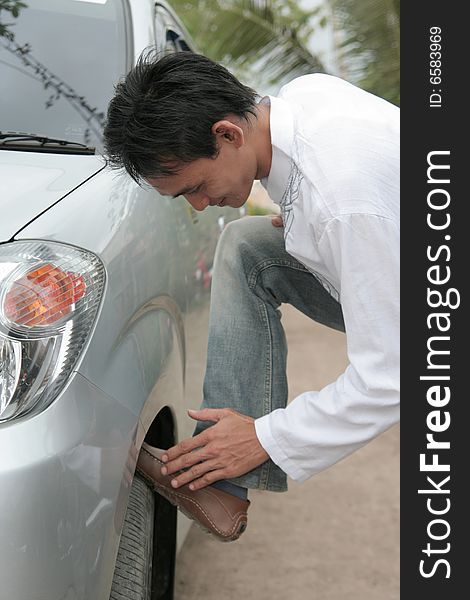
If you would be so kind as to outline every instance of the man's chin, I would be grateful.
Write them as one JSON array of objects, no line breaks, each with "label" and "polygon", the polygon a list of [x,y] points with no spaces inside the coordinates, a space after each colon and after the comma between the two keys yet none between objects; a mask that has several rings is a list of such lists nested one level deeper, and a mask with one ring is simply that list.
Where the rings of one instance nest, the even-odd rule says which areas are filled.
[{"label": "man's chin", "polygon": [[226,201],[225,205],[235,208],[240,208],[245,204],[248,199],[249,195],[245,198],[241,197],[237,198],[231,198]]}]

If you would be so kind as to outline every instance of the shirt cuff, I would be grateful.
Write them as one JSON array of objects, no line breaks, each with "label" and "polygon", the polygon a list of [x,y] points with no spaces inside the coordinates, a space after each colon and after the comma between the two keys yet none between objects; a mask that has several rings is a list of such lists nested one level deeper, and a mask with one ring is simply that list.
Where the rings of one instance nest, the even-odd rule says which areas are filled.
[{"label": "shirt cuff", "polygon": [[287,456],[283,449],[278,443],[273,434],[271,425],[273,416],[276,411],[254,420],[255,429],[258,440],[275,464],[283,470],[288,476],[297,481],[302,482],[309,478],[310,474],[306,472]]}]

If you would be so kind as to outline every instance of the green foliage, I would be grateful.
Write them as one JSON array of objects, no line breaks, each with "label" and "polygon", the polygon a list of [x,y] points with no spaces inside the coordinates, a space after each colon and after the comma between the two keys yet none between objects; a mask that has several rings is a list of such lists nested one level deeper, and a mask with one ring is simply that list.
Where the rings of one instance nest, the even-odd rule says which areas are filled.
[{"label": "green foliage", "polygon": [[[279,86],[295,77],[308,73],[325,70],[320,60],[307,49],[308,40],[318,29],[326,26],[329,20],[334,28],[339,45],[337,53],[341,69],[339,75],[368,90],[399,105],[400,67],[400,0],[325,0],[324,6],[309,11],[301,8],[296,0],[172,0],[172,3],[199,47],[206,55],[227,66],[243,81],[260,91],[267,87]],[[328,8],[332,9],[327,17]]]},{"label": "green foliage", "polygon": [[400,0],[331,0],[334,18],[334,25],[338,32],[342,33],[344,38],[340,46],[339,58],[348,78],[361,87],[398,105],[400,101]]},{"label": "green foliage", "polygon": [[245,206],[246,208],[246,215],[252,216],[267,215],[274,215],[276,214],[272,209],[260,206],[253,202],[247,202]]},{"label": "green foliage", "polygon": [[8,19],[9,17],[18,18],[21,9],[27,7],[27,4],[19,0],[0,0],[0,37],[5,37],[10,40],[11,40],[15,37],[9,27],[14,24],[12,22],[4,21],[4,16],[5,15],[1,14],[5,12],[11,14],[6,18]]},{"label": "green foliage", "polygon": [[[279,85],[300,75],[324,70],[320,60],[307,49],[307,43],[316,26],[321,27],[320,21],[325,22],[321,9],[309,11],[302,9],[295,0],[172,0],[172,4],[200,49],[210,58],[230,67],[231,71],[247,83],[259,90],[266,86]],[[311,23],[316,19],[315,27]]]}]

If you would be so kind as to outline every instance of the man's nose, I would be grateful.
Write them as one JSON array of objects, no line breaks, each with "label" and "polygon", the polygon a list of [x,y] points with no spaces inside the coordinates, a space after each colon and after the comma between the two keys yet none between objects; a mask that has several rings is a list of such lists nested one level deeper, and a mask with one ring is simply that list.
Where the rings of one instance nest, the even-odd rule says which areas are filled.
[{"label": "man's nose", "polygon": [[202,193],[197,193],[193,194],[188,194],[186,197],[187,201],[192,205],[195,210],[199,211],[203,211],[210,204],[210,200],[208,196]]}]

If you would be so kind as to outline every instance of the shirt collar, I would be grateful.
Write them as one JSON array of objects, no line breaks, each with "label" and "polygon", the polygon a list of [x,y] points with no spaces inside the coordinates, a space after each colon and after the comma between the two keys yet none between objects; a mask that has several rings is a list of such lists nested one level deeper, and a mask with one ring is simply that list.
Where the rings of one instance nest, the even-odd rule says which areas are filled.
[{"label": "shirt collar", "polygon": [[261,179],[262,184],[266,189],[271,199],[276,203],[280,203],[284,192],[287,187],[289,176],[291,169],[292,153],[292,149],[294,138],[294,119],[290,106],[284,99],[268,95],[270,103],[270,130],[272,150],[272,158],[270,171],[267,177]]}]

